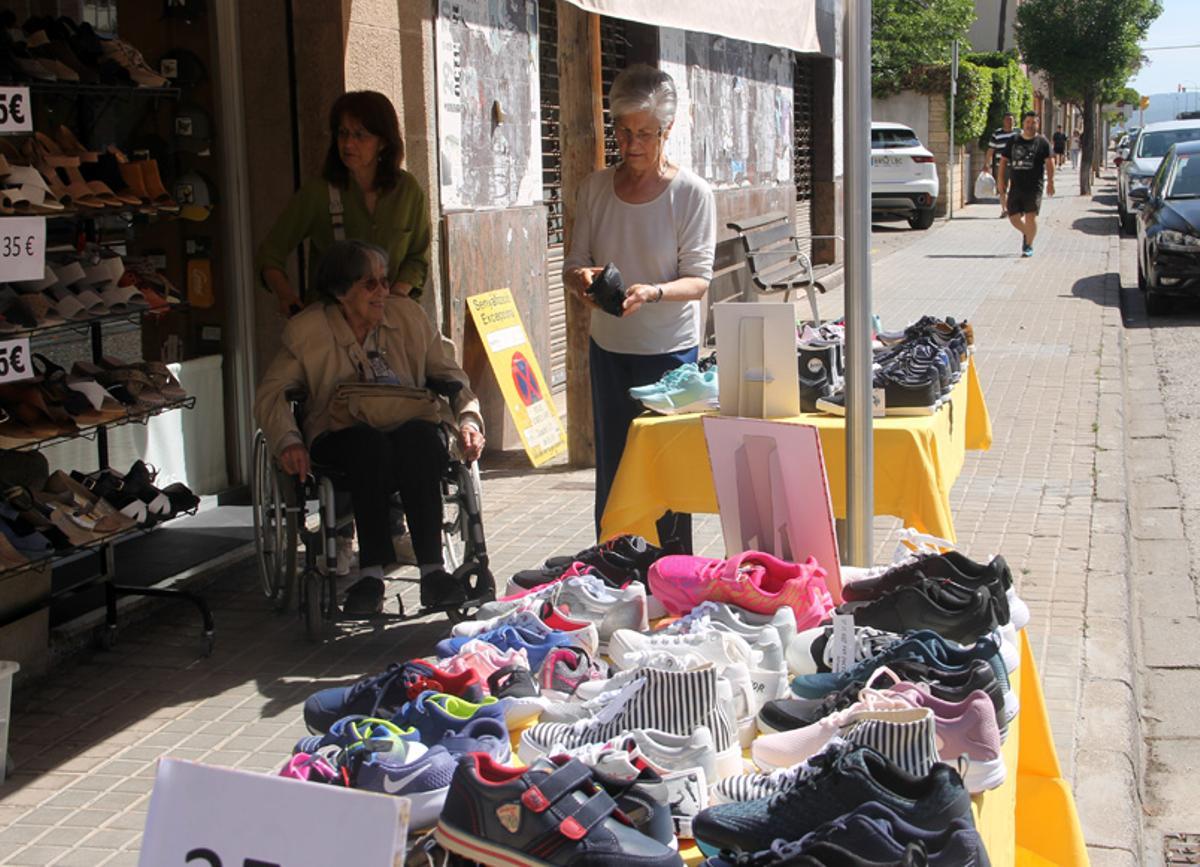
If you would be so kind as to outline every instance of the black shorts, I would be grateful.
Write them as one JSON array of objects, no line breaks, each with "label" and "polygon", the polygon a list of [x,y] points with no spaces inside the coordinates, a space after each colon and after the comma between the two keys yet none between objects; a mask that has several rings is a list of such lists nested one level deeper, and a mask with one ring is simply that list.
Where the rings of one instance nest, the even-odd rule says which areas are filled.
[{"label": "black shorts", "polygon": [[1054,154],[1059,155],[1065,154],[1065,145],[1054,145],[1053,150]]},{"label": "black shorts", "polygon": [[1010,214],[1022,214],[1026,213],[1039,214],[1042,197],[1042,189],[1026,190],[1010,185],[1007,196],[1006,211]]}]

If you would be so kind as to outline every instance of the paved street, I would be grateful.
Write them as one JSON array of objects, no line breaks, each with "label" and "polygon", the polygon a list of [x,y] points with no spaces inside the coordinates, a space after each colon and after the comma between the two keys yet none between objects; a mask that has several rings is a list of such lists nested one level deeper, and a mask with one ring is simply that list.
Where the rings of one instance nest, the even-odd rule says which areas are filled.
[{"label": "paved street", "polygon": [[[1200,437],[1168,460],[1167,450],[1135,441],[1196,426],[1193,377],[1186,377],[1191,333],[1140,330],[1138,343],[1124,343],[1119,295],[1122,251],[1105,179],[1095,200],[1067,194],[1078,182],[1069,169],[1059,180],[1060,197],[1046,200],[1034,259],[1020,259],[1018,235],[990,204],[967,207],[953,223],[876,246],[875,306],[887,327],[897,327],[925,313],[969,319],[975,327],[979,368],[994,427],[993,450],[969,455],[951,499],[961,548],[976,559],[1004,553],[1033,612],[1029,638],[1039,665],[1063,771],[1073,782],[1095,864],[1142,864],[1143,835],[1136,809],[1141,763],[1136,691],[1171,697],[1172,713],[1146,720],[1155,735],[1146,799],[1174,823],[1167,830],[1200,830],[1196,817],[1169,813],[1196,776],[1180,776],[1181,740],[1197,710],[1195,671],[1178,671],[1178,658],[1164,659],[1148,679],[1134,678],[1129,619],[1126,472],[1126,438],[1140,450],[1127,461],[1131,480],[1143,472],[1162,481],[1200,472]],[[0,790],[0,850],[5,864],[134,865],[156,760],[165,754],[260,771],[277,765],[303,730],[299,705],[316,688],[348,682],[393,660],[428,653],[445,622],[349,632],[324,647],[308,645],[295,618],[271,613],[248,566],[228,571],[207,589],[218,621],[218,646],[211,659],[201,659],[191,610],[168,606],[142,627],[126,630],[117,649],[80,658],[16,697],[11,743],[17,772]],[[592,475],[560,468],[531,472],[520,458],[485,466],[485,504],[489,545],[499,576],[589,543]],[[1158,616],[1193,586],[1186,576],[1190,556],[1177,521],[1200,521],[1200,501],[1158,485],[1135,488],[1134,502],[1169,501],[1151,533],[1136,538],[1132,555],[1160,558],[1154,582]],[[1180,622],[1145,644],[1181,654],[1197,654],[1194,628]],[[1149,373],[1161,348],[1161,355],[1176,357],[1163,379],[1173,411],[1152,416],[1159,384]],[[1139,415],[1126,410],[1125,351],[1146,368],[1132,384]],[[700,550],[719,553],[717,521],[709,517],[697,523]],[[890,556],[894,519],[876,520],[879,557]],[[840,291],[822,299],[823,315],[840,313]],[[1142,539],[1171,541],[1147,554]]]}]

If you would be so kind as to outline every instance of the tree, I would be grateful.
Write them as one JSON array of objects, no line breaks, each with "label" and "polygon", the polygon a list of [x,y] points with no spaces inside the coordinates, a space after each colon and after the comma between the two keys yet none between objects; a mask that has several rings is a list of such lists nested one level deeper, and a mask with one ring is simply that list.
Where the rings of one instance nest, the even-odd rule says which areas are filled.
[{"label": "tree", "polygon": [[952,42],[956,39],[965,41],[970,26],[975,19],[974,0],[874,0],[872,7],[872,85],[875,96],[884,96],[901,90],[904,77],[917,67],[949,61]]},{"label": "tree", "polygon": [[1083,104],[1084,123],[1080,191],[1087,196],[1091,190],[1093,154],[1099,106],[1104,99],[1119,95],[1142,59],[1138,44],[1162,10],[1160,0],[1026,0],[1017,9],[1016,40],[1029,67],[1043,71],[1052,80],[1057,95]]}]

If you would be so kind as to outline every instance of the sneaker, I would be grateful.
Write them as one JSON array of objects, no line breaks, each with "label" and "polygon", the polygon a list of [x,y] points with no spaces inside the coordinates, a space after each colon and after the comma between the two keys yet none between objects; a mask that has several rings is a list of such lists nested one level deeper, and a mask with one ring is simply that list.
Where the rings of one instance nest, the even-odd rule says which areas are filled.
[{"label": "sneaker", "polygon": [[795,613],[792,608],[784,606],[769,614],[761,614],[724,603],[712,602],[703,602],[686,615],[656,632],[667,634],[675,634],[691,632],[697,623],[710,623],[715,627],[738,635],[752,643],[762,634],[774,630],[782,646],[786,648],[797,634]]},{"label": "sneaker", "polygon": [[505,718],[505,704],[492,696],[485,697],[480,703],[473,703],[447,694],[426,691],[403,707],[392,719],[395,724],[414,727],[419,732],[421,743],[432,744],[439,743],[448,732],[458,732],[472,719],[491,717],[503,722]]},{"label": "sneaker", "polygon": [[585,864],[597,867],[616,867],[634,862],[645,867],[681,867],[682,862],[676,850],[641,833],[618,810],[615,800],[599,790],[590,771],[579,761],[567,760],[560,764],[541,758],[527,768],[504,767],[483,755],[476,754],[464,759],[455,771],[435,834],[441,847],[469,861],[498,867]]},{"label": "sneaker", "polygon": [[679,850],[669,802],[669,789],[662,777],[647,763],[634,764],[625,753],[611,753],[601,762],[589,768],[599,788],[615,801],[617,806],[639,832],[673,850]]},{"label": "sneaker", "polygon": [[1034,255],[1033,245],[1025,243],[1027,244],[1023,244],[1022,251],[1022,256],[1028,258]]},{"label": "sneaker", "polygon": [[538,682],[542,695],[554,702],[560,702],[569,698],[585,683],[607,679],[609,673],[607,664],[590,656],[583,650],[576,648],[558,648],[549,652],[537,674]]},{"label": "sneaker", "polygon": [[311,695],[304,704],[304,718],[310,732],[319,733],[327,731],[332,723],[346,716],[390,717],[409,701],[427,690],[449,693],[473,702],[483,698],[483,678],[469,670],[435,666],[419,659],[400,664],[392,664],[382,673],[364,678],[349,686],[327,688]]},{"label": "sneaker", "polygon": [[678,634],[651,633],[647,634],[626,630],[618,630],[613,636],[609,645],[609,655],[615,668],[619,670],[633,667],[644,653],[656,653],[689,656],[717,666],[718,671],[735,664],[749,665],[751,661],[751,649],[745,640],[739,636],[710,626],[702,630]]},{"label": "sneaker", "polygon": [[542,696],[531,672],[527,668],[509,667],[495,672],[489,679],[488,684],[490,695],[502,700],[505,706],[505,722],[510,732],[524,727],[535,721],[550,701]]},{"label": "sneaker", "polygon": [[510,579],[505,595],[497,599],[484,603],[477,611],[476,616],[480,619],[496,617],[541,601],[556,602],[559,594],[564,587],[579,580],[587,580],[607,587],[603,578],[592,567],[577,563],[572,565],[559,576],[546,583],[529,588],[519,587]]},{"label": "sneaker", "polygon": [[1009,691],[1007,676],[995,642],[988,638],[981,639],[969,648],[949,643],[938,634],[927,629],[911,633],[878,654],[845,671],[798,676],[790,683],[793,694],[801,698],[818,698],[841,689],[857,680],[866,680],[875,669],[903,660],[911,660],[937,666],[946,671],[962,670],[978,659],[985,661],[992,667],[1005,690]]},{"label": "sneaker", "polygon": [[279,776],[308,782],[333,783],[339,782],[339,771],[323,756],[318,754],[312,755],[303,752],[292,755],[283,766],[279,772]]},{"label": "sneaker", "polygon": [[866,626],[897,633],[914,630],[929,629],[949,640],[971,643],[979,636],[989,634],[998,628],[996,605],[990,592],[986,589],[970,590],[928,580],[904,585],[871,601],[845,603],[838,609],[840,613],[853,615],[855,626]]},{"label": "sneaker", "polygon": [[458,730],[446,733],[438,744],[453,756],[476,752],[486,753],[498,762],[507,763],[511,761],[512,755],[509,731],[505,724],[492,717],[479,717],[469,721]]},{"label": "sneaker", "polygon": [[[920,377],[897,367],[875,371],[873,378],[873,388],[884,390],[884,416],[917,416],[932,415],[941,403],[941,379],[935,372],[931,371]],[[845,391],[841,390],[825,398],[818,399],[815,404],[818,411],[839,416],[845,416]]]},{"label": "sneaker", "polygon": [[910,823],[930,831],[940,831],[956,819],[971,816],[971,801],[956,771],[944,764],[936,764],[928,775],[918,777],[905,773],[871,748],[836,745],[810,761],[815,770],[799,777],[790,787],[765,799],[713,806],[698,815],[693,825],[697,843],[704,854],[714,854],[720,849],[756,851],[769,848],[776,839],[796,839],[847,812],[847,806],[875,801],[883,804]]},{"label": "sneaker", "polygon": [[[832,624],[799,632],[787,646],[786,655],[789,670],[796,675],[811,674],[833,671],[834,646],[832,641],[833,631]],[[862,626],[854,626],[854,663],[870,658],[902,638],[900,634]]]},{"label": "sneaker", "polygon": [[579,759],[589,766],[596,765],[605,754],[615,751],[626,753],[634,759],[641,758],[653,766],[661,775],[700,770],[706,780],[715,780],[718,776],[715,758],[715,743],[708,727],[701,726],[686,735],[677,735],[654,729],[638,729],[620,733],[615,737],[600,744],[588,744],[571,749],[562,749],[562,753]]},{"label": "sneaker", "polygon": [[363,790],[408,798],[411,805],[410,827],[423,828],[435,825],[442,811],[457,763],[450,753],[440,747],[427,748],[416,743],[407,752],[373,753],[364,759],[355,773],[354,788]]},{"label": "sneaker", "polygon": [[[551,605],[568,614],[571,619],[594,624],[598,634],[600,646],[605,647],[613,632],[619,629],[645,630],[649,629],[648,604],[645,585],[633,582],[622,588],[609,587],[599,576],[581,575],[558,582],[548,584],[531,591],[522,591],[523,596],[516,596],[487,604],[480,609],[481,614],[492,618],[489,622],[498,622],[498,618],[509,616],[523,609],[536,610]],[[476,629],[474,625],[460,624],[453,628],[452,635],[463,635]],[[494,616],[486,612],[496,611],[503,612]]]},{"label": "sneaker", "polygon": [[461,631],[453,631],[451,637],[438,642],[435,649],[439,656],[446,657],[456,654],[460,648],[473,638],[488,641],[488,634],[494,634],[503,627],[510,627],[536,634],[540,632],[559,633],[568,637],[571,644],[593,654],[597,652],[599,641],[597,628],[588,621],[572,618],[555,605],[544,603],[536,608],[515,611],[489,620],[467,621],[454,626],[454,630],[464,627]]},{"label": "sneaker", "polygon": [[635,401],[639,401],[644,397],[652,396],[661,392],[673,389],[686,378],[700,374],[700,369],[697,363],[687,362],[663,375],[658,381],[644,385],[631,387],[628,391],[630,397]]},{"label": "sneaker", "polygon": [[359,716],[348,716],[334,722],[326,733],[306,736],[299,739],[293,749],[293,754],[315,754],[324,747],[335,746],[341,749],[365,748],[373,752],[387,752],[395,749],[404,750],[403,743],[420,741],[419,733],[412,727],[401,728],[388,720]]},{"label": "sneaker", "polygon": [[704,601],[724,602],[760,614],[771,614],[784,605],[793,609],[798,629],[810,628],[825,620],[832,609],[832,601],[825,584],[826,573],[812,557],[799,564],[788,563],[763,552],[746,552],[724,561],[685,555],[675,555],[662,558],[651,567],[649,575],[650,590],[671,614],[684,615]]},{"label": "sneaker", "polygon": [[689,735],[701,726],[705,726],[713,736],[716,759],[716,771],[719,777],[735,771],[742,765],[735,721],[730,710],[733,700],[732,691],[727,682],[720,681],[715,666],[709,665],[699,669],[679,672],[648,668],[641,669],[591,717],[571,723],[539,723],[522,732],[518,752],[523,761],[557,750],[570,749],[588,744],[604,743],[624,732],[639,729],[655,729],[674,735]]},{"label": "sneaker", "polygon": [[821,752],[836,737],[845,737],[848,731],[861,725],[865,729],[878,728],[888,732],[887,737],[878,739],[882,754],[909,773],[923,775],[938,758],[934,713],[927,708],[915,707],[903,696],[864,690],[865,696],[853,705],[828,716],[809,726],[781,733],[759,737],[752,743],[751,754],[754,763],[765,772],[791,767]]},{"label": "sneaker", "polygon": [[963,757],[967,759],[964,783],[970,793],[975,794],[1000,786],[1006,778],[1006,766],[1001,753],[1001,739],[1000,730],[991,700],[985,692],[977,689],[960,702],[944,701],[919,685],[902,681],[889,688],[887,693],[909,702],[914,706],[928,709],[934,714],[935,720],[938,753],[942,761],[953,764]]},{"label": "sneaker", "polygon": [[713,367],[701,373],[697,370],[685,373],[680,379],[652,394],[644,396],[639,399],[644,407],[654,412],[666,415],[709,412],[719,409],[718,370]]},{"label": "sneaker", "polygon": [[632,580],[645,583],[647,571],[652,564],[664,554],[663,550],[650,544],[640,536],[622,535],[596,546],[581,551],[572,557],[556,557],[548,559],[543,568],[517,572],[510,581],[522,588],[531,588],[555,580],[573,564],[578,563],[592,568],[618,587],[623,586]]},{"label": "sneaker", "polygon": [[440,657],[448,657],[453,655],[471,640],[483,641],[494,645],[500,650],[522,649],[526,651],[531,669],[540,667],[547,653],[556,647],[569,646],[580,646],[569,634],[551,630],[540,622],[529,612],[523,612],[530,615],[530,619],[523,620],[520,626],[505,625],[481,634],[474,639],[462,638],[447,639],[437,643],[435,650]]},{"label": "sneaker", "polygon": [[442,661],[442,669],[448,672],[457,673],[471,671],[484,683],[496,671],[508,666],[530,667],[527,653],[524,649],[514,648],[502,651],[490,643],[477,639],[473,639],[462,646],[454,656]]},{"label": "sneaker", "polygon": [[422,608],[432,610],[455,609],[463,605],[467,600],[466,590],[461,583],[443,569],[438,569],[420,576],[420,604]]}]

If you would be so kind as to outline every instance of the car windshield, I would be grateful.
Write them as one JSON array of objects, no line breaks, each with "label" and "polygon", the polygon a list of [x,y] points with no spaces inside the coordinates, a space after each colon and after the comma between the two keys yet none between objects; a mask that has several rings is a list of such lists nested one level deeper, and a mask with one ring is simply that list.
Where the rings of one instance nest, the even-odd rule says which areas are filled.
[{"label": "car windshield", "polygon": [[1187,128],[1168,130],[1148,131],[1141,135],[1137,144],[1137,156],[1144,158],[1161,158],[1166,154],[1172,144],[1191,141],[1200,139],[1200,126]]},{"label": "car windshield", "polygon": [[1200,198],[1200,154],[1179,154],[1170,170],[1165,186],[1167,199],[1177,199]]},{"label": "car windshield", "polygon": [[921,143],[913,131],[905,128],[887,128],[885,129],[873,129],[871,134],[872,138],[872,148],[881,149],[916,147],[920,147]]}]

